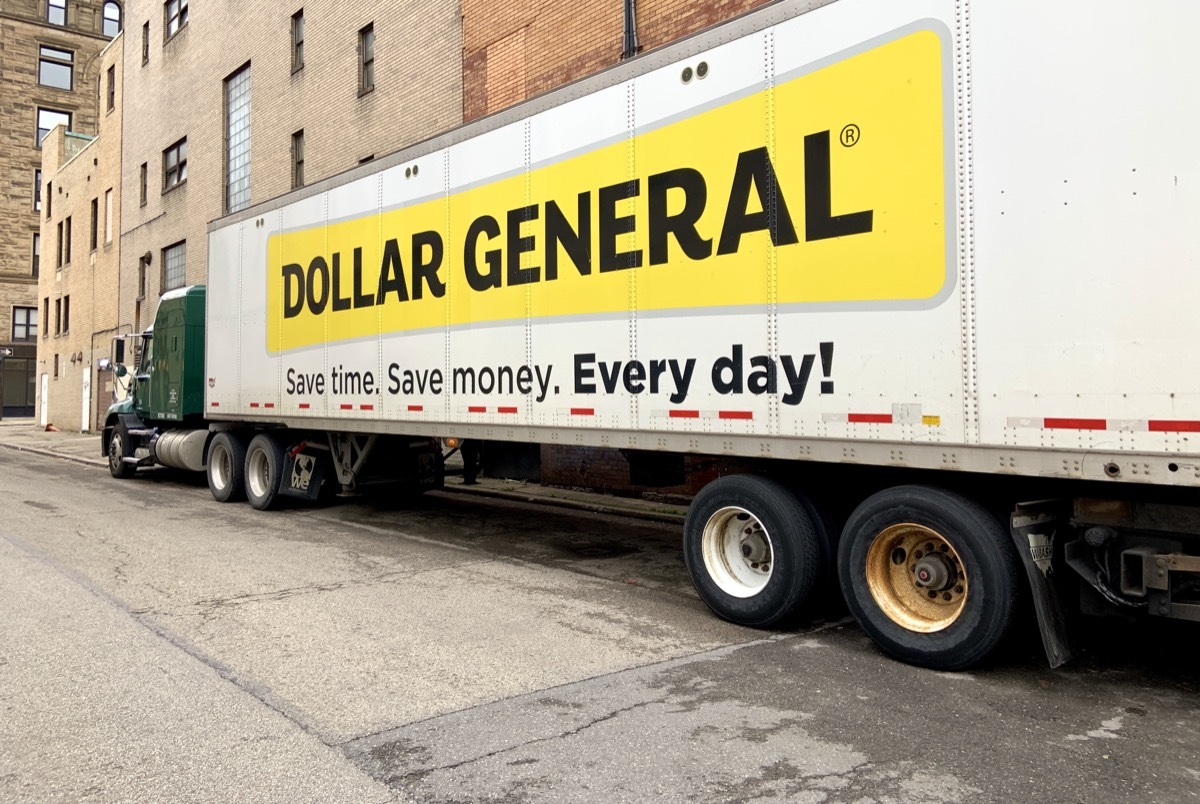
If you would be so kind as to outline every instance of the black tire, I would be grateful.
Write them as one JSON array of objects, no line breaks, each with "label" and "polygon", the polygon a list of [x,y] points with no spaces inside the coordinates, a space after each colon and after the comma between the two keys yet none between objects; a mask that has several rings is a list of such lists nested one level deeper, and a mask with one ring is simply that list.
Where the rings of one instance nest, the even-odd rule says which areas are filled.
[{"label": "black tire", "polygon": [[252,507],[258,510],[269,510],[275,507],[280,499],[279,492],[282,480],[283,453],[282,448],[276,440],[267,433],[260,433],[251,440],[245,454],[244,485],[247,499]]},{"label": "black tire", "polygon": [[127,428],[119,421],[113,425],[109,436],[107,453],[108,465],[112,477],[119,479],[127,479],[133,477],[137,469],[136,464],[124,462],[123,458],[132,455]]},{"label": "black tire", "polygon": [[753,475],[731,475],[705,485],[690,505],[684,528],[684,559],[695,587],[702,600],[721,618],[743,626],[762,628],[783,625],[795,618],[816,589],[826,562],[827,539],[821,522],[808,502],[776,481]]},{"label": "black tire", "polygon": [[961,670],[980,663],[1003,642],[1014,620],[1019,596],[1019,559],[1002,524],[980,505],[954,492],[916,485],[895,487],[877,493],[858,506],[845,525],[838,550],[838,570],[843,594],[854,617],[879,648],[901,661],[938,670]]},{"label": "black tire", "polygon": [[221,431],[214,436],[209,446],[207,472],[208,486],[214,499],[220,502],[237,502],[245,499],[246,495],[244,476],[246,457],[246,444],[244,439],[234,432]]}]

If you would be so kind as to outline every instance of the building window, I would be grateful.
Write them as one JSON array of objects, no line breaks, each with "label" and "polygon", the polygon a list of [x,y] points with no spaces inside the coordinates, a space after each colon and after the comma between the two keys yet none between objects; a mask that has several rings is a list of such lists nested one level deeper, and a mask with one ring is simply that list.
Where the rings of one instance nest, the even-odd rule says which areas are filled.
[{"label": "building window", "polygon": [[226,176],[227,180],[226,199],[226,211],[234,212],[249,206],[251,173],[250,153],[251,137],[250,125],[251,103],[251,86],[250,65],[248,64],[225,80],[226,122]]},{"label": "building window", "polygon": [[139,258],[138,263],[138,283],[137,300],[141,300],[145,298],[147,281],[147,270],[149,263],[150,254],[148,251],[147,254]]},{"label": "building window", "polygon": [[112,243],[113,237],[113,190],[111,188],[105,191],[105,244]]},{"label": "building window", "polygon": [[12,307],[12,341],[32,341],[37,339],[37,307]]},{"label": "building window", "polygon": [[62,333],[65,334],[69,333],[70,317],[70,299],[69,295],[65,295],[62,300]]},{"label": "building window", "polygon": [[148,20],[142,27],[142,64],[145,65],[149,62],[149,38],[150,24]]},{"label": "building window", "polygon": [[185,269],[186,255],[186,242],[183,241],[163,249],[162,256],[163,273],[161,283],[162,292],[181,287],[185,284],[186,273]]},{"label": "building window", "polygon": [[359,35],[359,55],[360,59],[359,82],[359,95],[372,91],[374,86],[375,36],[373,23],[360,30]]},{"label": "building window", "polygon": [[64,231],[64,243],[63,247],[64,255],[64,265],[69,265],[71,261],[72,233],[72,216],[67,216],[63,222],[65,224]]},{"label": "building window", "polygon": [[148,163],[143,163],[140,167],[140,205],[145,206],[147,202],[148,192]]},{"label": "building window", "polygon": [[40,233],[33,233],[32,238],[32,274],[33,278],[38,278],[40,274]]},{"label": "building window", "polygon": [[56,231],[57,235],[56,258],[56,268],[61,269],[63,262],[63,222],[61,221],[57,224]]},{"label": "building window", "polygon": [[108,111],[112,111],[115,107],[115,94],[116,86],[115,65],[108,67],[107,73],[107,107]]},{"label": "building window", "polygon": [[292,160],[293,164],[292,177],[292,185],[293,189],[304,186],[304,130],[296,131],[292,136]]},{"label": "building window", "polygon": [[188,24],[188,0],[167,0],[164,6],[166,39],[170,39],[181,29]]},{"label": "building window", "polygon": [[99,202],[97,198],[91,200],[90,217],[90,250],[97,250],[98,242],[99,216]]},{"label": "building window", "polygon": [[65,26],[67,22],[67,13],[66,0],[48,0],[47,11],[47,20],[51,25]]},{"label": "building window", "polygon": [[59,375],[59,354],[55,353],[53,361],[53,378],[57,379]]},{"label": "building window", "polygon": [[38,83],[41,85],[66,90],[73,90],[73,52],[51,47],[39,46]]},{"label": "building window", "polygon": [[[61,334],[62,330],[62,302],[61,298],[55,300],[55,327],[54,334],[57,336]],[[56,371],[56,377],[57,375],[57,369]]]},{"label": "building window", "polygon": [[40,211],[42,208],[42,171],[39,169],[35,169],[35,173],[33,193],[34,197],[34,207],[35,211]]},{"label": "building window", "polygon": [[42,335],[44,339],[49,333],[49,298],[44,296],[43,301],[42,320],[44,323],[44,327]]},{"label": "building window", "polygon": [[292,38],[292,72],[298,71],[304,67],[304,13],[302,8],[292,16],[292,24],[291,28]]},{"label": "building window", "polygon": [[184,183],[187,177],[186,172],[187,162],[186,149],[187,143],[185,138],[171,146],[163,152],[163,192],[168,191]]},{"label": "building window", "polygon": [[119,3],[110,1],[105,3],[103,9],[103,34],[110,38],[114,37],[122,30],[122,10]]},{"label": "building window", "polygon": [[71,124],[71,113],[38,107],[37,112],[37,125],[36,144],[40,148],[43,140],[52,128],[59,124],[64,124],[69,131]]}]

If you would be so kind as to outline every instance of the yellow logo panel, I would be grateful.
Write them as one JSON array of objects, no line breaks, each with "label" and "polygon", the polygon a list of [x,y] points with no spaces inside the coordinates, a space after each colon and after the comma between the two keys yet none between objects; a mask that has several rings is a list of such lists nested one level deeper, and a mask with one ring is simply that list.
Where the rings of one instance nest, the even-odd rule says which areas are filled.
[{"label": "yellow logo panel", "polygon": [[924,29],[838,61],[624,140],[440,199],[270,238],[268,249],[268,349],[274,352],[330,342],[436,327],[561,317],[762,305],[930,304],[950,288],[946,159],[942,38]]}]

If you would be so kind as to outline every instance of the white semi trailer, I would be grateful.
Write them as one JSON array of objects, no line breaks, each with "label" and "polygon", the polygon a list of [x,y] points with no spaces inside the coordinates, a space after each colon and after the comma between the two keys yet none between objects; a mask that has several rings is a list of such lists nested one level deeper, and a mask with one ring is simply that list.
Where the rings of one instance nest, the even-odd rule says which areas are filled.
[{"label": "white semi trailer", "polygon": [[[683,553],[700,596],[721,617],[750,626],[775,626],[799,614],[834,577],[856,619],[882,649],[906,661],[954,670],[984,659],[1005,637],[1027,580],[1051,663],[1070,656],[1074,610],[1200,620],[1200,383],[1200,341],[1192,329],[1200,299],[1200,117],[1194,83],[1200,72],[1200,4],[1190,1],[789,0],[768,7],[372,163],[212,223],[210,231],[202,413],[111,428],[141,434],[143,452],[118,444],[117,469],[155,460],[151,440],[193,441],[192,466],[207,463],[214,494],[269,507],[278,494],[310,493],[314,469],[350,485],[372,449],[379,468],[399,465],[380,452],[420,452],[435,437],[620,448],[631,456],[705,454],[742,468],[703,487],[688,512]],[[407,458],[404,473],[429,463]]]}]

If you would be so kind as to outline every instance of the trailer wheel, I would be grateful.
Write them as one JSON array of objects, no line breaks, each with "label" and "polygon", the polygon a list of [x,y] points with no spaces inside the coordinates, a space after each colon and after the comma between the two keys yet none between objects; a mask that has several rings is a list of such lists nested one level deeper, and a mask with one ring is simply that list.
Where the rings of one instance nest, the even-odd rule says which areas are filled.
[{"label": "trailer wheel", "polygon": [[222,431],[214,436],[209,447],[207,474],[208,485],[213,498],[219,502],[234,502],[245,499],[244,471],[246,460],[246,443],[234,433]]},{"label": "trailer wheel", "polygon": [[274,507],[278,502],[281,483],[281,469],[283,465],[283,455],[281,446],[269,434],[260,433],[252,439],[246,451],[245,462],[245,491],[250,505],[258,510],[268,510]]},{"label": "trailer wheel", "polygon": [[752,475],[734,475],[718,479],[704,487],[689,507],[684,532],[684,558],[694,585],[702,600],[720,617],[740,625],[762,628],[780,624],[793,617],[808,599],[819,581],[826,541],[821,522],[808,502],[774,480]]},{"label": "trailer wheel", "polygon": [[126,479],[133,477],[137,469],[136,464],[124,462],[123,458],[131,454],[127,429],[124,424],[117,422],[112,428],[109,438],[107,454],[109,471],[113,478]]},{"label": "trailer wheel", "polygon": [[930,487],[902,486],[881,491],[860,504],[846,523],[838,552],[838,567],[842,590],[853,616],[878,647],[897,658],[910,663],[941,670],[960,670],[981,662],[1002,642],[1013,620],[1018,594],[1018,564],[1009,537],[1000,522],[977,503],[952,492]]}]

